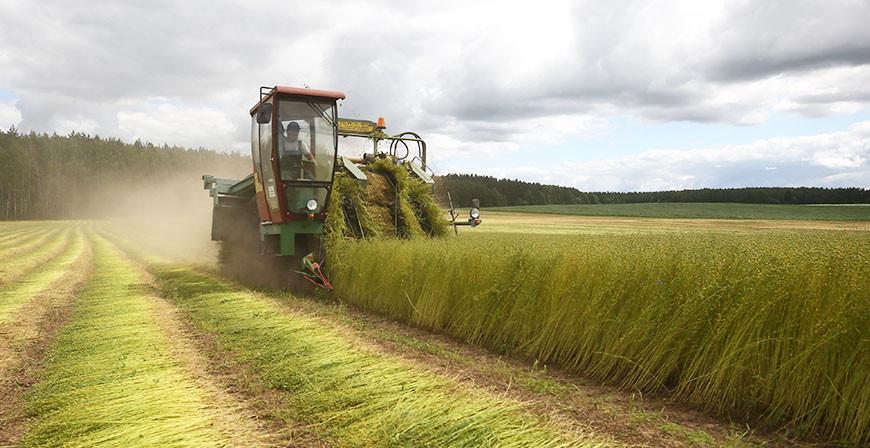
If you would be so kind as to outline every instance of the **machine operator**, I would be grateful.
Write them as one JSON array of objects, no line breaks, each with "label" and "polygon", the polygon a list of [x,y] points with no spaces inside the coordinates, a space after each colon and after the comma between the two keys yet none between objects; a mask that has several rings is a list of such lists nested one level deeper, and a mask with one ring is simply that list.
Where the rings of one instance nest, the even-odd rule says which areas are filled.
[{"label": "machine operator", "polygon": [[290,121],[285,128],[286,137],[279,138],[279,163],[281,171],[281,179],[286,180],[310,179],[314,178],[314,170],[316,163],[307,143],[299,139],[300,126],[296,121]]}]

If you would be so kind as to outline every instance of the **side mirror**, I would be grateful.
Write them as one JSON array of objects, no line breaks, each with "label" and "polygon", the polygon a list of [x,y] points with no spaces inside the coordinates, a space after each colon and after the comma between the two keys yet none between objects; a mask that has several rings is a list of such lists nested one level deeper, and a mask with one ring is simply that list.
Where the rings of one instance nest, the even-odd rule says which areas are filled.
[{"label": "side mirror", "polygon": [[257,124],[266,124],[270,122],[273,108],[273,105],[270,103],[263,103],[259,108],[257,112]]}]

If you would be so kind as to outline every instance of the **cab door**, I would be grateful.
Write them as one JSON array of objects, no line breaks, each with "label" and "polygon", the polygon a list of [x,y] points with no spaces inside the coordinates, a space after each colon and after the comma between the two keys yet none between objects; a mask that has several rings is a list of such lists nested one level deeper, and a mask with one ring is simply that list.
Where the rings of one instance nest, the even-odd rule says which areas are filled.
[{"label": "cab door", "polygon": [[255,185],[257,189],[257,199],[261,220],[276,223],[282,222],[279,197],[280,189],[277,184],[274,170],[275,164],[274,147],[275,111],[273,101],[274,97],[270,97],[259,105],[252,118],[252,152],[255,168]]}]

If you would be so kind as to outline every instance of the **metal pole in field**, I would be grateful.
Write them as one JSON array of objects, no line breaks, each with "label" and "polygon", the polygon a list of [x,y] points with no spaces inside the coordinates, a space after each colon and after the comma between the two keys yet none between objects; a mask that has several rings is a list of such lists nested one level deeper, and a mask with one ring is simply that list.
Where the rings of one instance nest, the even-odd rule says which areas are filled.
[{"label": "metal pole in field", "polygon": [[456,215],[452,199],[449,192],[447,192],[448,199],[449,205],[450,210],[449,211],[451,218],[451,222],[453,226],[455,236],[458,236],[458,231],[456,223]]}]

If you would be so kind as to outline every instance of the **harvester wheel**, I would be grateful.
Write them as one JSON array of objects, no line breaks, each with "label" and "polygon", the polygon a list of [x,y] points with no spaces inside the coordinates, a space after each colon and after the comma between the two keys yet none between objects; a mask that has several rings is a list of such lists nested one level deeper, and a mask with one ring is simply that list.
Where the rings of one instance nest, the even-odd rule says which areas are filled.
[{"label": "harvester wheel", "polygon": [[246,207],[240,207],[222,215],[225,234],[219,252],[219,260],[221,273],[250,285],[267,288],[282,288],[286,286],[281,280],[281,273],[286,274],[291,266],[287,261],[273,255],[265,250],[260,240],[259,221],[257,213],[256,204],[252,202]]}]

